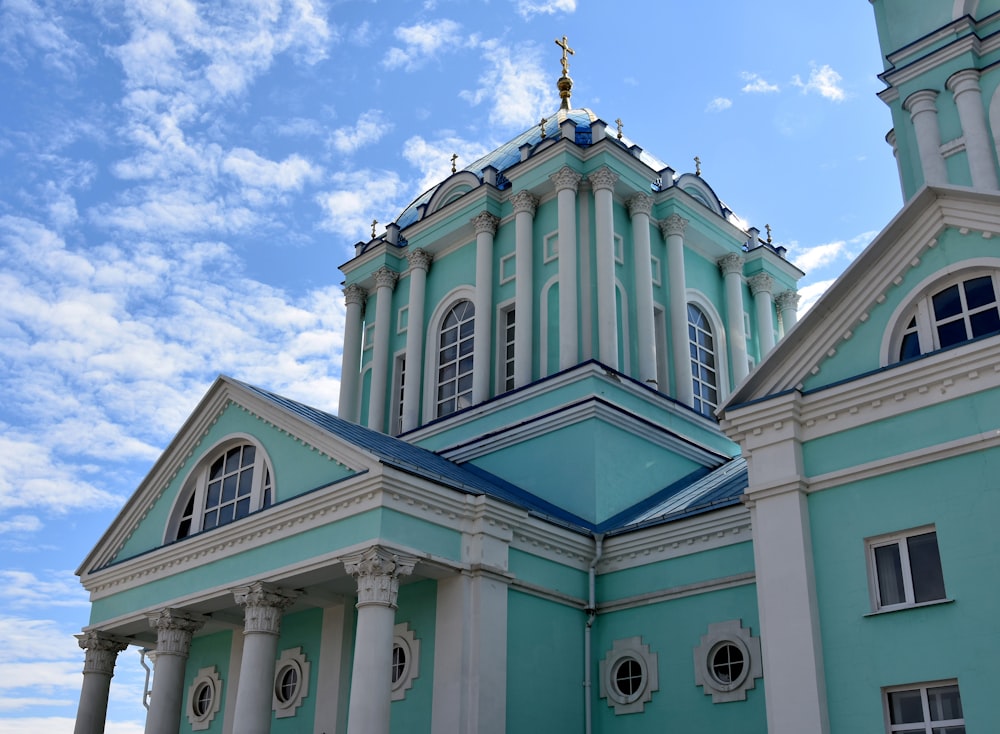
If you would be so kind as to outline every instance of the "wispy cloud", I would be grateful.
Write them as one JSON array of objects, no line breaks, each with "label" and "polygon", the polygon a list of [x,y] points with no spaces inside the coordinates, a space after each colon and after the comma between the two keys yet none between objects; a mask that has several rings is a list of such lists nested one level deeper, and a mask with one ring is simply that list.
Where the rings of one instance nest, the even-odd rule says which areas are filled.
[{"label": "wispy cloud", "polygon": [[421,172],[421,179],[416,189],[421,193],[451,175],[451,155],[458,155],[457,164],[459,168],[476,160],[489,152],[489,148],[481,142],[468,140],[452,135],[446,135],[428,142],[421,136],[413,136],[404,143],[403,157]]},{"label": "wispy cloud", "polygon": [[781,90],[779,86],[766,80],[755,73],[745,72],[741,72],[741,77],[746,83],[740,90],[744,93],[775,93]]},{"label": "wispy cloud", "polygon": [[53,70],[69,78],[75,77],[78,65],[90,63],[83,46],[72,38],[63,26],[63,21],[58,12],[58,4],[48,7],[33,0],[0,3],[0,60],[18,70],[22,70],[30,64],[39,63],[46,69]]},{"label": "wispy cloud", "polygon": [[817,68],[814,64],[807,80],[804,83],[799,75],[795,75],[792,80],[793,85],[800,88],[804,94],[815,93],[826,99],[837,102],[845,100],[847,95],[841,84],[842,79],[841,75],[828,65],[825,64]]},{"label": "wispy cloud", "polygon": [[459,96],[474,106],[488,100],[491,104],[490,120],[504,127],[523,127],[537,123],[541,116],[555,109],[555,91],[550,79],[544,72],[537,47],[529,45],[518,46],[513,48],[497,39],[491,39],[480,44],[487,67],[478,80],[480,86],[474,90],[463,90]]},{"label": "wispy cloud", "polygon": [[376,219],[383,223],[396,216],[406,203],[403,185],[398,173],[390,171],[374,171],[365,169],[351,172],[339,172],[332,177],[333,189],[318,195],[316,200],[326,215],[321,225],[324,229],[353,239],[367,241],[370,237],[371,220]]},{"label": "wispy cloud", "polygon": [[719,112],[724,111],[732,107],[732,100],[724,97],[716,97],[707,104],[706,109],[707,112]]},{"label": "wispy cloud", "polygon": [[552,15],[558,13],[571,13],[575,12],[577,5],[577,0],[516,0],[516,8],[519,15],[526,19],[530,19],[536,15]]},{"label": "wispy cloud", "polygon": [[233,175],[246,186],[253,188],[270,188],[284,191],[293,190],[301,190],[305,182],[319,180],[323,170],[298,155],[291,155],[281,162],[271,161],[246,148],[236,148],[230,152],[222,162],[222,170]]},{"label": "wispy cloud", "polygon": [[382,64],[387,69],[401,69],[412,72],[443,51],[453,51],[467,43],[466,39],[460,34],[460,25],[449,19],[440,20],[399,27],[394,31],[395,38],[402,43],[402,47],[394,46],[389,49],[383,59]]},{"label": "wispy cloud", "polygon": [[804,271],[808,272],[833,262],[839,258],[845,253],[847,246],[847,241],[840,240],[811,247],[796,253],[794,259],[795,265]]},{"label": "wispy cloud", "polygon": [[376,143],[393,128],[392,122],[386,119],[382,111],[377,109],[371,109],[361,114],[354,125],[341,127],[333,131],[330,140],[332,147],[341,153],[350,154],[365,146]]}]

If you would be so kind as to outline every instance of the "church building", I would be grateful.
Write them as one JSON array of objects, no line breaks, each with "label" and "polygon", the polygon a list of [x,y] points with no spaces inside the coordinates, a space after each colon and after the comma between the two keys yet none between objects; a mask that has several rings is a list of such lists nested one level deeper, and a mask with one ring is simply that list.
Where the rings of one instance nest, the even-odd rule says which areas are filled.
[{"label": "church building", "polygon": [[990,521],[1000,513],[1000,248],[997,136],[1000,131],[1000,0],[871,0],[885,62],[882,78],[905,205],[798,325],[796,282],[803,275],[770,239],[728,210],[699,171],[678,172],[572,99],[569,42],[561,38],[560,108],[529,130],[428,190],[341,265],[347,314],[338,416],[225,376],[219,377],[77,572],[92,599],[91,621],[78,637],[86,658],[75,734],[103,733],[116,655],[132,645],[154,660],[146,734],[339,734],[725,731],[777,734],[884,732],[951,734],[985,730],[993,695],[983,673],[1000,654],[1000,637],[986,632],[1000,596],[989,581],[1000,547]]}]

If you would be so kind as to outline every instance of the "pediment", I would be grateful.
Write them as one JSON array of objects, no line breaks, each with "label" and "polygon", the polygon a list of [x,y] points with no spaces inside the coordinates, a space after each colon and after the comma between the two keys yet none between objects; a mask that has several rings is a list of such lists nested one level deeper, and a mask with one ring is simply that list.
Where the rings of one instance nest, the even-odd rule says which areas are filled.
[{"label": "pediment", "polygon": [[[891,320],[924,277],[922,273],[933,268],[947,270],[952,263],[988,249],[1000,234],[1000,196],[957,187],[925,188],[906,205],[787,334],[751,375],[732,393],[720,412],[789,391],[807,391],[843,382],[886,366],[885,330],[891,327]],[[939,239],[952,243],[946,253],[941,251]]]}]

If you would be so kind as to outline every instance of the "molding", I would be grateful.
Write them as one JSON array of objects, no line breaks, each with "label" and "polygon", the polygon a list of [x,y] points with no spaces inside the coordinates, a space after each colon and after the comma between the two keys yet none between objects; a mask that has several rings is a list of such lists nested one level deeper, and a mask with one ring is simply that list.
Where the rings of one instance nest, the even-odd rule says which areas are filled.
[{"label": "molding", "polygon": [[597,604],[597,614],[603,614],[660,603],[682,598],[749,585],[757,583],[754,571],[730,576],[662,589]]},{"label": "molding", "polygon": [[522,580],[515,578],[509,581],[509,585],[512,590],[527,594],[532,596],[573,608],[582,611],[586,610],[588,603],[586,599],[563,593],[550,588],[538,585]]}]

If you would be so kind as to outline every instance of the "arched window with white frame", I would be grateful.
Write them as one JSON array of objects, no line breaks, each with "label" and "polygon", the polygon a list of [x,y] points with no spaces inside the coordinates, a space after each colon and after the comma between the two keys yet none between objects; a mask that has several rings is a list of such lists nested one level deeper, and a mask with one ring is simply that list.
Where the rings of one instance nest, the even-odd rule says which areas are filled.
[{"label": "arched window with white frame", "polygon": [[227,439],[213,447],[196,466],[185,481],[167,529],[166,538],[168,542],[226,525],[271,505],[273,500],[273,475],[270,462],[262,448],[247,437],[240,436]]},{"label": "arched window with white frame", "polygon": [[435,416],[440,417],[448,415],[471,405],[472,401],[473,359],[475,308],[471,300],[459,300],[446,314],[441,325],[438,342],[438,356]]},{"label": "arched window with white frame", "polygon": [[689,345],[693,394],[693,406],[696,411],[707,416],[712,416],[719,403],[719,379],[716,341],[711,323],[703,310],[693,303],[688,303],[687,310]]},{"label": "arched window with white frame", "polygon": [[1000,332],[1000,304],[997,299],[1000,292],[1000,270],[980,268],[963,271],[957,275],[934,281],[929,286],[919,290],[920,295],[911,302],[895,323],[896,332],[893,337],[888,362],[901,362],[935,351]]}]

